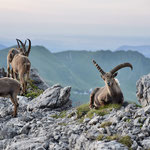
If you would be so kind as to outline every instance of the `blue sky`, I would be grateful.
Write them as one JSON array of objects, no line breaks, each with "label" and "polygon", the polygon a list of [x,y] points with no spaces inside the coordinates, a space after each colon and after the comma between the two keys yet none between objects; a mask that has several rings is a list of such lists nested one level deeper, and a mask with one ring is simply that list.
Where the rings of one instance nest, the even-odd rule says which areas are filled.
[{"label": "blue sky", "polygon": [[56,51],[72,49],[86,49],[90,50],[103,49],[114,49],[122,45],[150,45],[150,10],[149,8],[150,4],[150,0],[128,0],[124,1],[120,0],[25,0],[0,0],[0,22],[1,26],[0,31],[0,44],[11,45],[16,43],[15,39],[16,37],[24,40],[26,37],[31,38],[33,45],[44,45],[52,51]]}]

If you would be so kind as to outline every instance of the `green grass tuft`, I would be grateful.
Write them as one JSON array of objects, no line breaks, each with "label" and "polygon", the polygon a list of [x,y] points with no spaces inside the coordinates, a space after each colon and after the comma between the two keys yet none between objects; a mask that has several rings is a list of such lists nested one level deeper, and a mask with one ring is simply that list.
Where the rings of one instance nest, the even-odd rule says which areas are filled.
[{"label": "green grass tuft", "polygon": [[96,114],[100,116],[103,116],[110,113],[111,110],[112,112],[112,109],[120,109],[121,107],[121,105],[117,104],[112,104],[106,105],[102,107],[101,107],[98,109],[91,109],[89,108],[89,104],[82,104],[84,105],[79,105],[81,106],[77,107],[77,119],[80,119],[79,122],[83,122],[83,121],[85,117],[90,118],[92,118],[94,114]]},{"label": "green grass tuft", "polygon": [[117,140],[118,141],[120,137],[118,136],[120,135],[114,134],[116,135],[108,136],[105,138],[110,141],[115,140]]},{"label": "green grass tuft", "polygon": [[130,136],[124,136],[122,137],[117,141],[125,145],[130,148],[132,145],[132,141]]},{"label": "green grass tuft", "polygon": [[82,104],[84,105],[79,105],[81,106],[77,107],[77,118],[79,119],[86,115],[90,110],[89,105],[90,104]]},{"label": "green grass tuft", "polygon": [[58,123],[58,125],[64,126],[68,125],[65,123]]},{"label": "green grass tuft", "polygon": [[105,135],[101,134],[95,139],[99,141],[103,140],[104,136]]},{"label": "green grass tuft", "polygon": [[60,118],[65,118],[66,116],[66,111],[62,111],[61,113],[57,115],[58,114],[55,115],[50,116],[57,119]]},{"label": "green grass tuft", "polygon": [[106,126],[111,126],[112,124],[112,122],[103,122],[100,127],[103,128],[108,127]]},{"label": "green grass tuft", "polygon": [[24,96],[29,97],[33,98],[32,99],[37,97],[44,92],[43,91],[43,90],[40,89],[33,83],[34,81],[30,79],[29,81],[28,79],[27,92]]},{"label": "green grass tuft", "polygon": [[130,136],[122,136],[115,134],[116,135],[108,136],[105,138],[110,141],[113,140],[115,140],[124,145],[128,147],[129,148],[131,148],[132,144],[132,141]]}]

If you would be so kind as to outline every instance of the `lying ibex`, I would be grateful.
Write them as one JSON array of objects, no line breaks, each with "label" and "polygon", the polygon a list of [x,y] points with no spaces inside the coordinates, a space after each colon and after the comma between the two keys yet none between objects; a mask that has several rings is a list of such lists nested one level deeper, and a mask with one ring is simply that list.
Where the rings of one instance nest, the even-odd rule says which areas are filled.
[{"label": "lying ibex", "polygon": [[104,72],[102,68],[93,60],[93,62],[97,68],[98,70],[101,74],[101,76],[105,83],[105,86],[103,87],[95,88],[91,94],[90,97],[90,103],[89,107],[92,108],[99,108],[100,106],[104,106],[106,104],[115,103],[122,104],[124,100],[123,94],[121,90],[117,79],[114,78],[117,76],[117,71],[122,68],[127,67],[131,67],[129,68],[133,69],[132,65],[129,63],[127,63],[121,64],[112,69],[110,72]]},{"label": "lying ibex", "polygon": [[[31,43],[30,39],[27,39],[29,42],[28,50],[26,50],[26,40],[24,44],[22,43],[23,42],[18,39],[16,39],[17,41],[18,47],[16,48],[9,49],[11,50],[8,52],[7,59],[7,76],[10,77],[10,65],[13,59],[16,54],[21,53],[22,55],[29,56],[29,55],[31,48]],[[22,47],[21,49],[19,42],[21,43]],[[13,75],[12,76],[13,78]]]},{"label": "lying ibex", "polygon": [[17,79],[17,75],[19,75],[20,82],[22,87],[22,93],[25,93],[26,91],[27,85],[27,81],[29,78],[29,76],[31,64],[27,56],[22,55],[22,54],[19,53],[15,55],[11,63],[12,69],[12,73],[15,79]]},{"label": "lying ibex", "polygon": [[19,82],[13,79],[6,77],[2,78],[0,78],[0,97],[9,97],[11,100],[14,106],[14,110],[13,114],[14,118],[17,114],[17,109],[19,105],[18,103],[17,96],[19,93],[21,89]]}]

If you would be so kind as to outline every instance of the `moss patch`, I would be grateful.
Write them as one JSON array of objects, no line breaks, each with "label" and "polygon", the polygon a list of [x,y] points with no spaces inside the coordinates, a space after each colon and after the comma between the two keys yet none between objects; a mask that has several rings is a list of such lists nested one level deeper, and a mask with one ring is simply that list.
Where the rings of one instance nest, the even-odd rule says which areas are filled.
[{"label": "moss patch", "polygon": [[89,105],[90,104],[82,104],[84,105],[79,105],[81,106],[77,107],[77,118],[79,119],[86,115],[90,110]]},{"label": "moss patch", "polygon": [[68,125],[65,123],[58,123],[58,125],[64,126]]},{"label": "moss patch", "polygon": [[66,111],[62,111],[61,113],[57,115],[58,114],[55,115],[50,116],[57,119],[60,118],[65,118],[66,116]]},{"label": "moss patch", "polygon": [[80,120],[81,123],[85,116],[88,118],[92,118],[94,114],[96,114],[100,116],[103,116],[110,113],[111,110],[112,112],[112,109],[120,109],[121,107],[121,105],[117,104],[111,104],[101,107],[98,109],[91,109],[89,108],[89,104],[82,104],[84,105],[79,105],[81,106],[77,107],[77,119],[81,119]]},{"label": "moss patch", "polygon": [[104,136],[103,134],[100,134],[97,138],[96,140],[100,141],[103,140]]},{"label": "moss patch", "polygon": [[112,122],[103,122],[100,127],[103,128],[107,127],[108,126],[112,125]]},{"label": "moss patch", "polygon": [[108,136],[105,138],[110,141],[115,140],[117,140],[118,141],[120,137],[118,136],[120,135],[114,134],[116,135]]},{"label": "moss patch", "polygon": [[132,144],[132,141],[130,136],[121,136],[116,134],[114,135],[105,137],[107,138],[105,139],[112,141],[110,140],[115,140],[122,144],[128,146],[126,147],[131,148]]},{"label": "moss patch", "polygon": [[129,136],[124,136],[122,137],[117,141],[125,145],[130,148],[132,145],[131,137]]},{"label": "moss patch", "polygon": [[43,90],[40,89],[33,83],[34,81],[30,79],[29,81],[28,79],[27,92],[24,96],[29,97],[33,98],[32,99],[37,97],[44,92],[43,91]]}]

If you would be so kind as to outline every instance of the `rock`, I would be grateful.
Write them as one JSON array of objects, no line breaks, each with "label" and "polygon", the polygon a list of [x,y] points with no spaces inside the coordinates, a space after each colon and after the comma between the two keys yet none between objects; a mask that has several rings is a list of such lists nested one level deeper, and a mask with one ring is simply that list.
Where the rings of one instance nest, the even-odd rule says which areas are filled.
[{"label": "rock", "polygon": [[30,79],[32,79],[34,84],[40,89],[43,90],[47,90],[45,89],[49,88],[49,86],[40,76],[37,69],[33,68],[35,69],[31,69],[30,72]]},{"label": "rock", "polygon": [[140,128],[135,128],[132,130],[132,134],[135,135],[136,135],[141,132]]},{"label": "rock", "polygon": [[98,129],[101,134],[105,134],[106,133],[106,129],[104,128],[100,128]]},{"label": "rock", "polygon": [[83,121],[83,123],[88,123],[90,120],[90,118],[85,118]]},{"label": "rock", "polygon": [[150,138],[146,138],[148,139],[143,139],[145,140],[141,141],[141,145],[146,149],[150,149]]},{"label": "rock", "polygon": [[41,95],[34,99],[30,102],[29,102],[28,106],[28,110],[32,110],[36,108],[40,109],[49,108],[53,109],[60,108],[67,104],[66,108],[71,106],[71,102],[69,98],[70,96],[71,87],[67,86],[69,87],[64,87],[64,88],[57,84],[57,85],[52,86],[52,87],[45,90]]},{"label": "rock", "polygon": [[32,127],[28,124],[27,124],[21,129],[20,133],[21,131],[21,134],[28,134],[31,128]]},{"label": "rock", "polygon": [[105,142],[101,141],[97,141],[99,142],[94,142],[91,144],[90,144],[89,148],[86,149],[88,150],[127,150],[129,149],[125,146],[115,141]]},{"label": "rock", "polygon": [[145,120],[144,125],[147,126],[148,126],[150,121],[150,117],[149,117]]},{"label": "rock", "polygon": [[21,150],[32,149],[41,147],[41,143],[44,143],[44,140],[47,140],[43,137],[39,137],[37,138],[33,138],[21,139],[16,142],[13,142],[9,144],[6,148],[6,149],[17,150]]},{"label": "rock", "polygon": [[109,127],[105,127],[108,137],[109,136],[113,135],[112,134],[111,128]]},{"label": "rock", "polygon": [[143,150],[143,149],[140,145],[139,147],[138,145],[137,150]]},{"label": "rock", "polygon": [[[120,110],[113,109],[107,114],[103,116],[98,116],[95,112],[92,119],[86,117],[89,115],[85,115],[83,122],[80,122],[80,119],[76,118],[79,111],[77,108],[71,108],[71,100],[69,99],[70,95],[71,87],[63,87],[58,84],[46,89],[40,96],[32,100],[22,96],[18,96],[19,100],[18,116],[14,119],[11,115],[13,110],[13,106],[9,98],[0,98],[0,149],[7,150],[25,150],[29,149],[38,150],[101,150],[125,150],[129,149],[123,144],[119,143],[118,137],[123,138],[128,141],[127,143],[131,146],[130,148],[134,150],[144,150],[150,148],[150,116],[150,106],[139,108],[134,104],[128,104],[121,107]],[[103,122],[105,122],[104,126],[101,126]],[[111,138],[108,141],[108,135]]]},{"label": "rock", "polygon": [[143,107],[148,106],[150,103],[150,74],[142,76],[137,82],[136,85],[137,91],[137,95],[136,93],[139,102]]},{"label": "rock", "polygon": [[112,116],[114,117],[110,117],[109,121],[113,123],[118,123],[120,119],[118,116]]},{"label": "rock", "polygon": [[1,130],[0,132],[1,138],[2,139],[10,139],[16,136],[17,135],[18,135],[17,129],[12,125],[7,125],[9,126],[5,125]]},{"label": "rock", "polygon": [[136,141],[134,140],[132,145],[131,148],[133,150],[137,150],[138,145]]},{"label": "rock", "polygon": [[148,114],[146,113],[150,113],[150,104],[148,107],[147,105],[144,109],[143,107],[145,113]]},{"label": "rock", "polygon": [[94,118],[90,120],[89,124],[92,125],[98,123],[98,122],[100,118],[100,116],[98,116],[94,117]]},{"label": "rock", "polygon": [[138,137],[142,139],[146,136],[142,133],[141,133],[137,135],[139,136]]},{"label": "rock", "polygon": [[139,117],[140,116],[145,116],[145,113],[143,108],[139,109],[138,109],[135,114],[134,117],[135,118]]},{"label": "rock", "polygon": [[134,120],[134,126],[140,126],[141,125],[140,122],[140,118],[139,117],[135,119]]},{"label": "rock", "polygon": [[97,140],[95,139],[99,136],[100,132],[97,130],[95,130],[91,129],[91,131],[90,129],[86,135],[86,139],[87,138],[91,140]]}]

